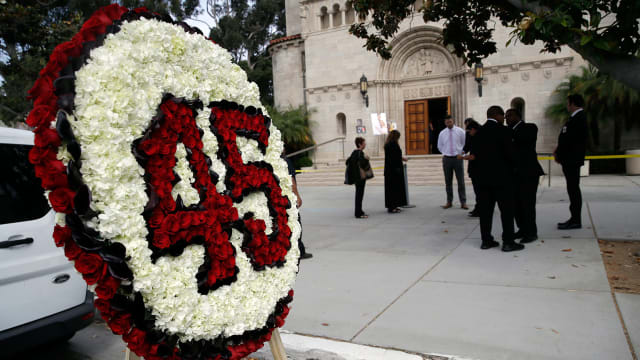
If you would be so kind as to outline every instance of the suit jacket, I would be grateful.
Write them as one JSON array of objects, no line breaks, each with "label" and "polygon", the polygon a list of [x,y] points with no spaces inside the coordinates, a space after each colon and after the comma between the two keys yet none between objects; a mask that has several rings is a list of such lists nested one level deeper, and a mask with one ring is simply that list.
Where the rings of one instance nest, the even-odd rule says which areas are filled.
[{"label": "suit jacket", "polygon": [[366,170],[370,168],[370,162],[362,150],[356,149],[352,153],[345,163],[347,164],[345,184],[354,184],[366,181],[366,179],[361,177],[360,169]]},{"label": "suit jacket", "polygon": [[[465,145],[463,149],[464,153],[470,153],[473,146],[473,140],[474,136],[471,136],[469,132],[467,132],[466,135]],[[476,168],[475,161],[470,160],[468,164],[468,174],[470,178],[474,178],[477,174]]]},{"label": "suit jacket", "polygon": [[586,151],[587,131],[587,123],[585,111],[583,109],[571,117],[563,127],[558,138],[558,146],[556,152],[556,156],[560,164],[564,166],[580,166],[584,165],[584,159]]},{"label": "suit jacket", "polygon": [[515,173],[517,177],[521,179],[534,177],[536,178],[545,174],[537,159],[536,145],[538,129],[535,124],[521,122],[512,130],[515,162]]},{"label": "suit jacket", "polygon": [[480,129],[474,137],[471,152],[475,157],[474,161],[474,170],[476,174],[475,178],[481,183],[487,184],[492,183],[507,183],[512,181],[514,173],[513,143],[510,129],[504,126],[499,125],[497,122],[488,120]]}]

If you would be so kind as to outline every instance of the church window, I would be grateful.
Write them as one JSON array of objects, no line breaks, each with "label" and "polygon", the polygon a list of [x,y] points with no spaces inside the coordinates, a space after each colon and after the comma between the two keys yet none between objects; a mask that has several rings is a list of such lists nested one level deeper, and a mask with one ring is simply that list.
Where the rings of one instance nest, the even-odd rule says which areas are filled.
[{"label": "church window", "polygon": [[347,131],[346,124],[346,117],[344,113],[341,112],[336,115],[337,131],[339,136],[345,136]]},{"label": "church window", "polygon": [[525,121],[525,103],[524,99],[520,97],[516,97],[511,100],[510,107],[515,109],[519,111],[522,117],[522,120]]},{"label": "church window", "polygon": [[341,26],[342,24],[342,13],[340,9],[340,5],[338,4],[334,4],[333,7],[332,15],[333,19],[333,25],[334,27]]},{"label": "church window", "polygon": [[345,24],[351,24],[355,22],[355,12],[352,5],[351,1],[348,1],[346,4],[345,17]]},{"label": "church window", "polygon": [[329,16],[327,8],[323,6],[320,11],[320,16],[321,28],[322,30],[330,28],[329,27]]}]

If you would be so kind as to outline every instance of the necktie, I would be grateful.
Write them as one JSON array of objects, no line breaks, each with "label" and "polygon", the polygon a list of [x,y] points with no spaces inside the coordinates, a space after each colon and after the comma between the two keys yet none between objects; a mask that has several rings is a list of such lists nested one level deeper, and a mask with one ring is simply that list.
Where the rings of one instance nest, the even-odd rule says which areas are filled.
[{"label": "necktie", "polygon": [[449,129],[449,146],[450,156],[451,156],[455,155],[453,144],[453,128]]}]

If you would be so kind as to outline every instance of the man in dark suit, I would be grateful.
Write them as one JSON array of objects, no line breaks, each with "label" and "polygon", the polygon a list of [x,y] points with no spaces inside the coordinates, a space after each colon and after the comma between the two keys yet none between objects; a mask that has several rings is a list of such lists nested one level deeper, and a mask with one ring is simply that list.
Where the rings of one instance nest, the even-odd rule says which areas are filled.
[{"label": "man in dark suit", "polygon": [[503,241],[502,250],[506,252],[524,249],[524,245],[519,244],[514,241],[514,218],[513,209],[514,205],[513,182],[514,171],[513,148],[511,130],[504,126],[504,110],[498,106],[491,106],[487,111],[487,121],[475,136],[472,145],[470,160],[475,161],[474,166],[477,170],[478,190],[480,213],[480,224],[482,241],[481,249],[488,249],[500,245],[494,239],[491,233],[493,214],[496,202],[499,206],[503,231],[502,236]]},{"label": "man in dark suit", "polygon": [[[463,151],[467,156],[461,157],[465,160],[470,160],[468,155],[471,152],[473,139],[481,127],[479,123],[472,118],[468,118],[464,120],[464,124],[466,129],[466,134],[465,145]],[[472,182],[472,185],[475,197],[475,204],[473,210],[468,213],[469,217],[479,217],[480,213],[478,203],[478,193],[476,175],[477,177],[477,170],[476,172],[474,161],[469,161],[468,166],[468,175]]]},{"label": "man in dark suit", "polygon": [[567,109],[571,116],[562,129],[558,139],[558,144],[554,152],[555,161],[561,165],[566,181],[568,194],[570,201],[570,210],[571,216],[569,220],[562,223],[558,223],[558,229],[565,230],[581,228],[581,218],[582,198],[579,184],[580,180],[580,167],[584,165],[584,161],[586,149],[587,131],[587,124],[586,115],[583,110],[584,104],[584,99],[579,94],[573,94],[568,96],[567,103]]},{"label": "man in dark suit", "polygon": [[536,216],[536,195],[539,182],[539,178],[544,172],[537,159],[536,145],[538,129],[536,125],[522,121],[520,112],[516,109],[509,109],[506,113],[506,120],[508,127],[512,129],[513,143],[515,163],[515,205],[514,210],[515,220],[519,230],[515,235],[515,238],[522,238],[520,244],[533,242],[538,239],[537,233]]}]

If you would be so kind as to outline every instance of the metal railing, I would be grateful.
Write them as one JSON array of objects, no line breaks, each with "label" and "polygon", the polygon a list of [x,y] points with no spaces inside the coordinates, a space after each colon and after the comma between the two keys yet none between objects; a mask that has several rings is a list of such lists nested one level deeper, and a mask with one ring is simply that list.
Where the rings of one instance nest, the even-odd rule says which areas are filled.
[{"label": "metal railing", "polygon": [[[334,138],[318,144],[305,148],[286,155],[287,158],[309,151],[317,149],[318,147],[322,146],[338,141],[342,141],[342,156],[344,159],[344,142],[346,138],[346,137],[343,136],[341,137]],[[314,169],[316,166],[316,153],[314,150],[313,156],[313,163]]]}]

